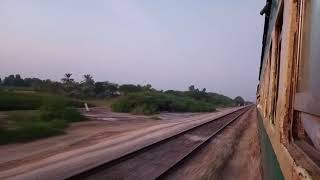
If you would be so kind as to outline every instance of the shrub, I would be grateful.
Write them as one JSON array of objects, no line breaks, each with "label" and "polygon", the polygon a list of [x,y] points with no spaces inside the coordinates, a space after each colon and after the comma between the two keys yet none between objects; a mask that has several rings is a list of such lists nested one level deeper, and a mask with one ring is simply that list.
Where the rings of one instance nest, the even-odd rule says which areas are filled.
[{"label": "shrub", "polygon": [[42,100],[41,96],[33,95],[35,94],[25,93],[21,93],[9,92],[1,91],[0,94],[0,111],[21,110],[38,109],[41,105]]},{"label": "shrub", "polygon": [[45,100],[49,98],[53,99],[57,98],[58,99],[64,98],[64,100],[67,106],[78,107],[83,107],[83,103],[72,99],[54,95],[46,94],[41,94],[29,92],[30,93],[22,92],[17,92],[11,91],[13,92],[4,91],[0,91],[0,111],[24,110],[39,110]]},{"label": "shrub", "polygon": [[49,97],[44,99],[43,103],[39,111],[16,111],[8,112],[8,117],[7,121],[4,126],[0,127],[0,144],[4,144],[12,142],[22,142],[47,137],[64,133],[64,128],[68,127],[69,123],[84,120],[84,118],[77,109],[68,106],[67,100],[63,98],[57,98]]},{"label": "shrub", "polygon": [[30,122],[16,122],[15,126],[17,127],[10,129],[1,129],[0,132],[0,144],[6,144],[12,142],[23,142],[41,138],[48,137],[59,134],[61,134],[65,131],[62,130],[68,126],[68,125],[65,121],[61,120],[55,120],[47,122],[35,120],[36,121]]},{"label": "shrub", "polygon": [[8,113],[8,122],[6,127],[0,127],[0,144],[4,144],[14,142],[23,142],[32,140],[51,136],[64,133],[63,129],[65,129],[69,124],[64,120],[59,119],[55,119],[48,121],[42,120],[39,116],[39,111],[23,111],[21,112],[14,112]]},{"label": "shrub", "polygon": [[64,110],[63,115],[63,119],[69,122],[77,122],[85,120],[85,118],[77,109],[70,107],[68,107]]},{"label": "shrub", "polygon": [[120,99],[112,104],[111,105],[112,110],[116,112],[123,112],[127,113],[131,111],[134,106],[128,98],[120,98]]},{"label": "shrub", "polygon": [[158,92],[142,92],[140,93],[133,93],[126,96],[120,99],[116,102],[111,105],[113,111],[120,112],[129,112],[137,114],[144,114],[149,115],[157,113],[161,111],[178,112],[206,112],[215,111],[214,105],[202,101],[196,100],[190,97],[182,97],[170,94],[166,94]]},{"label": "shrub", "polygon": [[63,119],[62,116],[66,107],[66,103],[65,99],[61,98],[45,97],[47,98],[44,98],[42,105],[40,108],[40,118],[44,120],[48,120],[57,119],[55,118]]},{"label": "shrub", "polygon": [[56,98],[50,97],[48,97],[44,99],[43,104],[40,109],[40,119],[45,120],[61,119],[70,122],[75,122],[83,120],[84,118],[79,111],[74,108],[68,106],[68,103],[66,99],[62,98],[54,97]]},{"label": "shrub", "polygon": [[156,114],[158,112],[156,107],[152,106],[154,105],[150,105],[142,104],[144,105],[139,105],[135,107],[131,110],[131,113],[136,114],[142,114],[149,115]]}]

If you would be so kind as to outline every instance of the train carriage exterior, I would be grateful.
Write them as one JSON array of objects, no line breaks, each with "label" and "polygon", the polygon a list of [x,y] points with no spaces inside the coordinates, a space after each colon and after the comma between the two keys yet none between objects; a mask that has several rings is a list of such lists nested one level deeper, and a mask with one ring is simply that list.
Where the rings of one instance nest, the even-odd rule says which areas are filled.
[{"label": "train carriage exterior", "polygon": [[261,14],[265,16],[265,25],[263,39],[263,44],[259,77],[259,84],[257,88],[257,102],[259,126],[264,174],[264,179],[320,179],[320,66],[320,0],[267,0],[264,8],[262,9]]}]

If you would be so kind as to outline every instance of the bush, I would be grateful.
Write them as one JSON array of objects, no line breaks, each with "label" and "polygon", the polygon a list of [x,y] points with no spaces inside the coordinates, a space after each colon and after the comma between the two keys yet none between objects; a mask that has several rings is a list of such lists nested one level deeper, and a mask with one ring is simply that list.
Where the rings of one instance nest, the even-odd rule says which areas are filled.
[{"label": "bush", "polygon": [[179,98],[177,101],[173,101],[170,105],[170,109],[174,110],[172,111],[185,112],[206,112],[215,111],[215,109],[213,105],[202,101],[196,100],[189,98]]},{"label": "bush", "polygon": [[8,112],[8,119],[4,126],[0,128],[0,144],[4,144],[14,142],[22,142],[47,137],[64,133],[64,129],[72,122],[84,120],[84,117],[75,108],[69,107],[66,99],[60,98],[46,97],[39,111],[16,111]]},{"label": "bush", "polygon": [[112,110],[116,112],[123,112],[127,113],[131,111],[134,107],[133,103],[132,105],[128,98],[122,98],[120,99],[114,103],[112,104],[111,105]]},{"label": "bush", "polygon": [[[39,110],[45,100],[49,98],[53,99],[58,98],[56,99],[61,99],[62,97],[60,96],[51,95],[47,94],[40,94],[29,92],[31,93],[21,92],[14,92],[0,91],[0,111],[24,110]],[[78,107],[83,107],[83,103],[72,99],[63,97],[66,104],[67,106]]]},{"label": "bush", "polygon": [[39,96],[29,93],[21,93],[9,92],[1,91],[0,94],[0,111],[20,110],[24,110],[39,109],[39,108],[41,105],[42,100],[41,96]]},{"label": "bush", "polygon": [[137,114],[144,114],[149,115],[157,113],[161,111],[176,112],[205,112],[216,111],[213,105],[202,101],[196,100],[190,97],[182,97],[170,94],[166,94],[158,92],[142,92],[140,93],[133,93],[121,98],[116,102],[111,105],[113,111],[118,112],[129,112]]},{"label": "bush", "polygon": [[45,120],[61,119],[70,122],[75,122],[83,120],[84,118],[79,111],[72,107],[70,107],[68,106],[68,102],[67,100],[63,98],[54,97],[48,97],[44,99],[43,104],[40,109],[40,119]]},{"label": "bush", "polygon": [[67,107],[63,113],[63,119],[69,122],[77,122],[85,120],[85,117],[76,109],[71,107]]},{"label": "bush", "polygon": [[32,140],[51,136],[64,133],[63,129],[65,129],[69,124],[64,120],[58,119],[54,119],[49,121],[45,121],[39,118],[39,111],[23,111],[21,112],[12,112],[8,113],[8,118],[7,127],[0,127],[0,144],[5,144],[13,142],[23,142]]},{"label": "bush", "polygon": [[132,109],[131,113],[136,114],[142,114],[149,115],[156,114],[157,112],[157,108],[151,105],[148,105],[145,104],[137,106]]},{"label": "bush", "polygon": [[65,121],[61,120],[55,120],[48,122],[41,121],[37,120],[32,121],[34,122],[17,122],[15,125],[16,127],[12,129],[1,129],[0,132],[0,144],[6,144],[12,142],[23,142],[51,136],[64,133],[63,129],[67,127],[68,125]]},{"label": "bush", "polygon": [[213,105],[217,107],[226,107],[235,106],[235,102],[230,98],[226,96],[219,94],[215,93],[196,90],[194,91],[179,91],[169,90],[164,93],[167,94],[182,97],[189,97],[193,99],[208,103]]}]

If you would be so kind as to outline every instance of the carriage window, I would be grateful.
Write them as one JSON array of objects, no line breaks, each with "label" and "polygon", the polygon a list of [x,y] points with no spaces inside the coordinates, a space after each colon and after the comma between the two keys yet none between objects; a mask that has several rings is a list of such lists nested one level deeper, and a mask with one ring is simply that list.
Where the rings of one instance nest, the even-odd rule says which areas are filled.
[{"label": "carriage window", "polygon": [[301,13],[299,34],[300,38],[299,47],[299,70],[297,80],[297,88],[295,96],[294,108],[295,112],[294,119],[295,117],[294,134],[299,139],[303,139],[320,152],[320,48],[320,0],[305,0],[301,2]]},{"label": "carriage window", "polygon": [[282,36],[283,16],[283,7],[282,5],[279,11],[279,15],[276,22],[275,30],[275,34],[274,41],[275,39],[275,44],[273,52],[275,53],[273,57],[273,76],[274,82],[272,85],[273,92],[272,99],[272,105],[271,118],[272,124],[275,124],[275,122],[278,98],[279,88],[279,84],[280,76],[279,78],[280,72],[280,64],[281,52]]},{"label": "carriage window", "polygon": [[320,0],[313,0],[309,1],[305,1],[305,16],[303,19],[302,23],[301,35],[302,41],[300,60],[300,67],[298,79],[298,83],[297,96],[295,102],[295,108],[300,111],[316,115],[320,115],[320,70],[320,31]]}]

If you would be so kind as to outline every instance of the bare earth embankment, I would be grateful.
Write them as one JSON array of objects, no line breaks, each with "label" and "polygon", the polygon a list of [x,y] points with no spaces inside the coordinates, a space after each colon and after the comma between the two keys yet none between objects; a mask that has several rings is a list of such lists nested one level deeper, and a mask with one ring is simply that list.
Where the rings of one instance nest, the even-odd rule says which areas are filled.
[{"label": "bare earth embankment", "polygon": [[76,123],[72,124],[66,131],[66,134],[54,137],[38,140],[33,142],[25,143],[20,143],[0,146],[0,171],[4,170],[27,163],[29,163],[57,154],[70,151],[95,144],[122,134],[130,132],[135,130],[160,124],[161,122],[144,118],[123,118],[118,121],[100,121],[96,120]]},{"label": "bare earth embankment", "polygon": [[205,147],[198,152],[193,157],[189,159],[180,167],[176,171],[169,175],[168,179],[185,179],[189,180],[208,179],[222,179],[257,180],[261,179],[260,162],[260,148],[257,131],[257,123],[255,115],[255,109],[252,109],[244,115],[237,121],[228,127]]},{"label": "bare earth embankment", "polygon": [[[156,119],[152,117],[134,115],[123,113],[112,113],[109,109],[101,108],[95,108],[85,115],[91,119],[89,121],[74,123],[67,129],[65,134],[53,137],[38,140],[26,143],[19,143],[0,146],[0,172],[23,165],[23,166],[55,155],[64,153],[94,145],[106,141],[122,136],[124,136],[129,133],[147,128],[153,127],[155,128],[160,125],[167,124],[177,123],[179,118],[185,118],[201,114],[193,113],[165,113],[158,115]],[[155,120],[160,119],[162,120]]]},{"label": "bare earth embankment", "polygon": [[221,174],[221,179],[232,179],[236,178],[242,180],[262,180],[261,167],[261,154],[258,133],[258,124],[257,120],[255,116],[256,112],[256,108],[250,116],[248,128],[243,133],[235,147],[236,150],[233,155],[230,159],[226,164]]},{"label": "bare earth embankment", "polygon": [[[73,152],[103,144],[140,133],[144,136],[142,132],[146,132],[153,129],[158,131],[162,134],[172,127],[184,125],[188,122],[193,123],[196,121],[216,117],[233,109],[224,109],[223,112],[193,114],[195,113],[165,113],[152,117],[133,115],[121,113],[113,113],[105,109],[97,108],[85,114],[92,119],[88,121],[73,124],[67,130],[65,135],[58,136],[27,143],[23,143],[0,146],[0,177],[2,172],[8,172],[5,174],[14,174],[18,171],[21,173],[28,172],[28,168],[41,168],[40,164],[47,165],[51,164],[45,160],[54,157],[58,157],[64,154],[74,154]],[[254,107],[252,109],[215,138],[210,143],[208,147],[204,148],[192,158],[185,163],[182,167],[168,177],[170,179],[232,179],[236,177],[238,179],[260,179],[260,155],[257,132],[257,126],[255,118]]]}]

